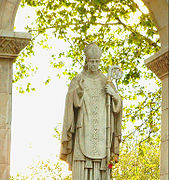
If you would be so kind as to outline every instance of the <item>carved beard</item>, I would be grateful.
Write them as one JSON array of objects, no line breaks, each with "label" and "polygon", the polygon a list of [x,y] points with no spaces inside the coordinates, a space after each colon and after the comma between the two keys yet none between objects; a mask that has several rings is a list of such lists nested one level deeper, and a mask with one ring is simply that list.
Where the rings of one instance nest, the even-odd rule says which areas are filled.
[{"label": "carved beard", "polygon": [[92,71],[93,72],[99,71],[98,70],[98,65],[88,64],[88,70]]},{"label": "carved beard", "polygon": [[94,63],[89,60],[89,61],[86,62],[87,67],[87,71],[88,70],[92,72],[97,72],[99,69],[98,70],[100,62],[100,60],[97,64],[96,62]]}]

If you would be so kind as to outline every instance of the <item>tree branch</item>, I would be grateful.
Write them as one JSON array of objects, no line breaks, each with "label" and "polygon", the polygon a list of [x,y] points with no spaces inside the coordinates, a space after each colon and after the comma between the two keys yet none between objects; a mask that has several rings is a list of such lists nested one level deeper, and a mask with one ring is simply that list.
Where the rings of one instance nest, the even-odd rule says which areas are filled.
[{"label": "tree branch", "polygon": [[[101,22],[95,23],[86,22],[83,22],[79,23],[69,23],[65,25],[68,26],[66,25],[71,26],[84,25],[88,24],[93,25],[100,25],[105,26],[112,25],[110,26],[117,25],[121,25],[121,24],[117,22],[115,23],[99,23]],[[58,26],[56,25],[52,26],[51,26],[39,29],[32,29],[27,32],[39,31],[43,31],[49,29],[55,28]]]},{"label": "tree branch", "polygon": [[156,44],[158,43],[156,43],[150,39],[136,31],[130,26],[125,24],[121,21],[119,17],[116,17],[116,18],[119,23],[119,24],[123,25],[123,27],[127,29],[133,33],[141,37],[142,37],[147,41],[148,41],[149,44],[155,47],[160,47]]}]

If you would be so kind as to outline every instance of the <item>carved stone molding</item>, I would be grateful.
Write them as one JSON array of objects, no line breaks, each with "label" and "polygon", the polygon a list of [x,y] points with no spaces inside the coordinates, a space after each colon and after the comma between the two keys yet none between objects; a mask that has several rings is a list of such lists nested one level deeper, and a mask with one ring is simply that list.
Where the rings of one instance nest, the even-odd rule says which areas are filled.
[{"label": "carved stone molding", "polygon": [[0,37],[0,56],[4,58],[6,57],[7,58],[11,58],[9,57],[13,58],[17,57],[20,51],[27,45],[28,45],[28,44],[30,40],[26,39],[9,38],[5,37]]},{"label": "carved stone molding", "polygon": [[162,80],[163,79],[167,76],[169,75],[169,51],[167,51],[161,54],[160,52],[159,56],[152,56],[150,59],[152,60],[147,60],[145,61],[146,65],[150,70],[156,74],[158,78]]},{"label": "carved stone molding", "polygon": [[26,33],[19,33],[9,32],[5,33],[1,31],[0,32],[0,57],[3,58],[12,58],[12,59],[17,57],[18,56],[20,51],[26,47],[30,41],[31,37],[30,34]]},{"label": "carved stone molding", "polygon": [[19,54],[19,53],[29,42],[29,40],[25,39],[8,38],[4,37],[0,37],[0,53],[15,54]]}]

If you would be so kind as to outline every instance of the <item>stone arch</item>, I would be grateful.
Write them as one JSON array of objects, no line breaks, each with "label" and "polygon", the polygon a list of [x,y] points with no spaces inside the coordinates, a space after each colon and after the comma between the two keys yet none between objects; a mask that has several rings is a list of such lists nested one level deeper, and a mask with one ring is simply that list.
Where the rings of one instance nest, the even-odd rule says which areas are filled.
[{"label": "stone arch", "polygon": [[19,5],[21,0],[0,0],[0,29],[3,30],[13,31],[14,26],[15,18],[17,11]]},{"label": "stone arch", "polygon": [[[0,0],[0,179],[9,179],[10,171],[10,133],[11,111],[11,99],[12,93],[11,89],[12,77],[12,63],[19,53],[28,43],[30,39],[30,35],[27,33],[15,33],[13,32],[16,13],[21,0]],[[149,59],[145,61],[146,64],[162,81],[163,88],[162,93],[162,111],[161,140],[161,147],[160,180],[167,180],[169,176],[169,137],[168,133],[169,129],[168,110],[168,50],[168,29],[169,25],[168,18],[168,7],[169,5],[168,0],[142,0],[149,10],[152,18],[156,25],[160,35],[160,39],[162,47],[160,52],[157,53]],[[17,51],[12,51],[13,49],[17,49]]]},{"label": "stone arch", "polygon": [[142,0],[149,10],[151,16],[159,32],[162,49],[163,48],[166,46],[168,46],[168,29],[169,25],[168,18],[168,12],[169,4],[168,0]]},{"label": "stone arch", "polygon": [[[169,6],[168,0],[142,0],[149,10],[152,18],[156,25],[159,32],[162,46],[162,48],[167,45],[168,45],[168,25],[169,27],[168,18],[168,4]],[[19,5],[21,0],[0,0],[0,30],[4,30],[13,31],[14,24],[17,11]]]}]

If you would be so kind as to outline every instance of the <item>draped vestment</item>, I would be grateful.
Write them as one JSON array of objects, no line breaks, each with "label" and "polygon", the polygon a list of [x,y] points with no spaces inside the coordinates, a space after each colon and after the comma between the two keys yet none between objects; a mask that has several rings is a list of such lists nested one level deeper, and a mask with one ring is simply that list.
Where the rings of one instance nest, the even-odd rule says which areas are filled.
[{"label": "draped vestment", "polygon": [[[89,77],[86,71],[84,70],[72,80],[66,98],[64,120],[62,134],[61,144],[60,159],[66,161],[69,165],[69,169],[72,170],[72,180],[101,180],[106,179],[106,171],[107,167],[106,160],[106,142],[107,134],[106,136],[107,118],[107,108],[106,99],[107,95],[105,91],[106,78],[101,72],[95,77]],[[116,103],[111,99],[110,123],[111,125],[110,129],[111,145],[111,153],[119,154],[119,144],[120,142],[118,137],[121,136],[122,103],[120,97]],[[80,82],[83,82],[83,93],[79,95]],[[115,89],[114,85],[111,86]]]}]

